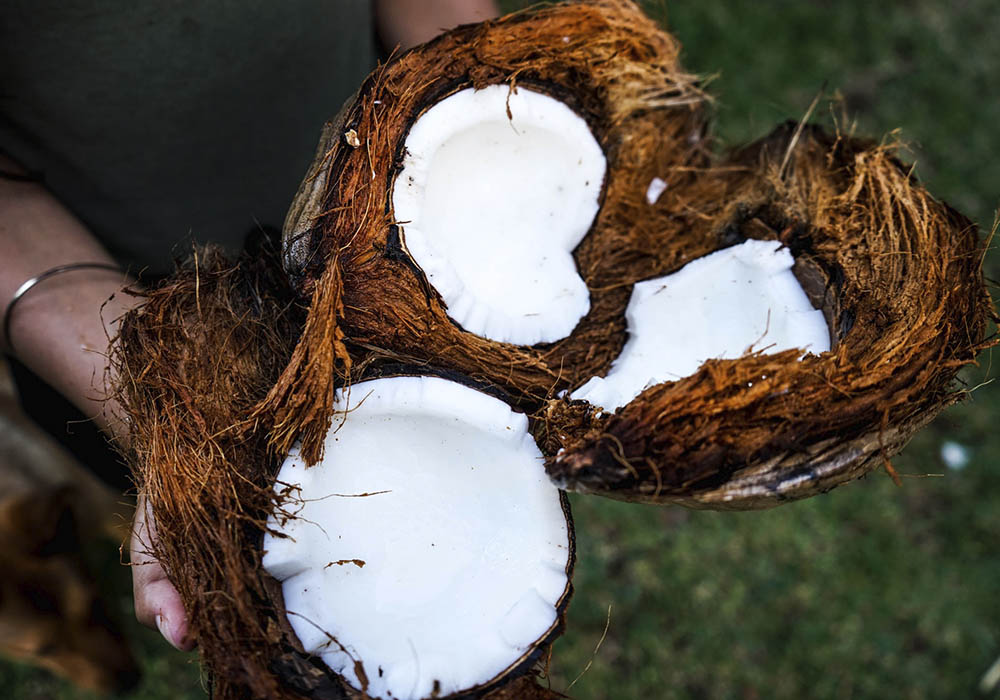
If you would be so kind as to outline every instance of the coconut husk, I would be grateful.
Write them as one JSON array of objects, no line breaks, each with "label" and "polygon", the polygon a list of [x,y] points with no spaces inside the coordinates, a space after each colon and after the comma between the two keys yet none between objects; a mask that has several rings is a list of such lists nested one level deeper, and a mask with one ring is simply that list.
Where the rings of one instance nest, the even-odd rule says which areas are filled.
[{"label": "coconut husk", "polygon": [[[532,10],[486,24],[460,28],[379,68],[329,127],[287,223],[282,258],[257,250],[230,264],[216,251],[202,249],[125,319],[114,351],[120,403],[131,428],[128,456],[159,528],[155,552],[181,594],[216,695],[221,698],[358,696],[300,648],[283,615],[279,590],[260,568],[260,543],[269,513],[284,506],[271,484],[278,463],[297,439],[308,462],[319,460],[337,386],[383,374],[439,374],[486,390],[530,415],[551,476],[567,488],[621,498],[715,508],[756,508],[823,491],[866,472],[893,454],[939,410],[963,395],[953,387],[955,373],[981,349],[992,307],[981,280],[982,245],[972,222],[926,193],[889,146],[789,126],[723,159],[710,156],[705,130],[707,98],[677,62],[679,46],[626,1],[599,0]],[[494,84],[529,85],[560,97],[586,119],[609,157],[601,213],[573,256],[591,292],[591,310],[569,338],[547,346],[521,347],[485,341],[456,326],[401,244],[388,199],[408,124],[438,99],[462,87]],[[652,387],[613,415],[599,415],[591,406],[555,397],[610,369],[626,338],[624,311],[634,282],[674,272],[689,261],[748,237],[779,239],[796,254],[798,279],[825,313],[836,338],[832,352],[798,362],[794,351],[706,363],[693,377]],[[544,692],[528,675],[492,692],[515,698]],[[646,203],[646,188],[654,175],[669,185],[655,205]]]},{"label": "coconut husk", "polygon": [[987,321],[995,315],[980,272],[985,250],[974,223],[926,192],[896,155],[896,148],[786,124],[764,139],[733,154],[688,193],[694,206],[704,213],[704,236],[781,240],[796,256],[796,273],[816,307],[823,309],[834,337],[833,351],[797,361],[798,351],[706,362],[694,376],[650,388],[613,415],[601,415],[578,402],[552,401],[541,416],[550,454],[549,476],[569,489],[636,501],[734,509],[761,508],[819,493],[862,475],[900,450],[912,434],[964,394],[953,386],[957,371],[996,339],[984,340]]},{"label": "coconut husk", "polygon": [[286,691],[270,667],[286,643],[260,568],[260,542],[268,516],[275,504],[271,484],[275,467],[267,452],[267,434],[251,418],[254,407],[265,397],[289,359],[293,338],[301,332],[302,316],[282,278],[276,255],[247,254],[237,265],[227,261],[218,249],[201,249],[166,282],[152,291],[142,292],[144,305],[123,319],[113,358],[118,381],[117,403],[122,406],[130,426],[127,453],[138,487],[144,494],[160,535],[152,552],[164,566],[181,597],[190,621],[190,635],[196,640],[218,697],[299,697]]},{"label": "coconut husk", "polygon": [[[603,0],[540,9],[458,29],[411,51],[374,73],[335,119],[326,126],[315,161],[298,194],[285,225],[285,265],[305,295],[337,274],[342,279],[343,313],[334,320],[360,353],[369,359],[461,374],[472,382],[502,387],[510,403],[523,412],[537,410],[542,401],[608,368],[626,340],[623,314],[633,283],[709,252],[715,244],[688,236],[682,208],[662,209],[663,215],[650,219],[644,196],[653,173],[669,180],[674,188],[692,180],[708,160],[703,144],[706,97],[678,62],[679,44],[655,25],[631,2]],[[591,309],[569,338],[546,346],[526,347],[494,342],[464,331],[448,317],[445,305],[404,249],[391,207],[391,187],[403,155],[403,141],[412,122],[440,99],[463,88],[493,85],[528,86],[561,99],[586,120],[606,155],[608,164],[601,212],[573,256],[591,292]],[[317,456],[321,435],[310,430],[304,437],[306,455]],[[315,340],[303,337],[302,343],[315,347]]]},{"label": "coconut husk", "polygon": [[[217,247],[199,248],[168,280],[152,291],[134,291],[145,303],[124,318],[112,357],[116,381],[115,403],[121,406],[130,429],[126,455],[157,527],[158,538],[149,551],[162,563],[183,601],[189,620],[189,634],[197,643],[215,698],[348,699],[368,697],[348,686],[301,647],[285,615],[280,585],[261,568],[261,543],[271,512],[294,507],[292,494],[274,492],[273,483],[280,460],[270,448],[273,433],[332,400],[334,374],[328,376],[330,394],[299,414],[300,404],[289,401],[289,414],[264,410],[282,386],[278,378],[295,366],[308,373],[315,358],[293,342],[312,328],[281,269],[276,246],[250,249],[237,262],[230,262]],[[545,644],[524,657],[501,681],[474,690],[467,698],[557,698],[562,696],[537,684],[535,670],[552,640],[563,631],[565,610],[572,591],[568,588]],[[330,354],[337,355],[341,342],[339,332],[326,337]],[[313,311],[325,304],[325,298],[309,307]],[[308,404],[309,394],[301,394],[301,403]],[[563,501],[572,533],[567,501]]]}]

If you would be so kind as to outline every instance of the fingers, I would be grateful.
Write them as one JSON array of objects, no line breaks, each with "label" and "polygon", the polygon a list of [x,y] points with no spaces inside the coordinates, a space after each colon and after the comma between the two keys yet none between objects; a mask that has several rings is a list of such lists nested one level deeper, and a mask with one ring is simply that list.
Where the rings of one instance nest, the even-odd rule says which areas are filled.
[{"label": "fingers", "polygon": [[134,521],[130,545],[135,613],[138,621],[150,627],[155,626],[169,643],[179,650],[190,651],[196,644],[189,638],[187,617],[179,595],[159,562],[151,555],[153,543],[156,539],[155,522],[144,497],[140,495]]}]

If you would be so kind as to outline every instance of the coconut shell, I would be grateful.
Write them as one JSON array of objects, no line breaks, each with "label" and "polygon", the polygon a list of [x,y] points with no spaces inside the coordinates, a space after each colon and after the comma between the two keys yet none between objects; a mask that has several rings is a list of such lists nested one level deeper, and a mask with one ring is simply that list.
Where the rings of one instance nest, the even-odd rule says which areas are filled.
[{"label": "coconut shell", "polygon": [[[703,144],[706,99],[695,78],[678,67],[679,45],[629,2],[607,0],[544,8],[477,25],[463,27],[402,55],[374,73],[335,119],[326,126],[316,159],[299,191],[285,226],[284,263],[305,295],[326,283],[334,259],[342,282],[343,314],[326,322],[339,325],[357,356],[462,375],[472,382],[500,387],[518,410],[536,411],[544,400],[607,369],[625,342],[624,311],[634,282],[678,266],[715,248],[716,243],[688,236],[687,215],[682,206],[664,207],[652,218],[644,197],[653,173],[669,180],[673,188],[693,179],[708,160]],[[497,84],[526,87],[556,96],[586,120],[607,157],[602,209],[574,256],[591,293],[591,310],[568,338],[552,344],[527,347],[494,342],[465,331],[448,317],[445,305],[407,253],[393,214],[390,196],[410,124],[435,103],[461,89]],[[317,341],[305,335],[301,342],[312,345]]]},{"label": "coconut shell", "polygon": [[636,501],[731,509],[761,508],[822,492],[864,474],[900,450],[913,433],[963,394],[952,386],[958,369],[995,341],[984,342],[987,321],[994,313],[979,270],[985,250],[971,221],[927,193],[889,147],[786,124],[764,139],[735,153],[698,186],[707,188],[696,205],[705,215],[705,236],[780,240],[796,257],[795,272],[815,305],[824,311],[834,338],[833,350],[797,361],[798,351],[706,362],[693,376],[649,388],[613,415],[602,415],[579,402],[551,401],[540,418],[549,441],[549,476],[568,489]]},{"label": "coconut shell", "polygon": [[[318,321],[343,332],[351,356],[376,373],[380,363],[420,373],[456,375],[505,395],[509,403],[538,417],[537,436],[550,455],[549,474],[565,488],[631,500],[742,508],[760,507],[817,492],[858,476],[900,449],[910,434],[958,396],[949,388],[959,366],[975,360],[992,308],[978,271],[982,253],[975,224],[927,194],[895,156],[892,147],[789,125],[720,161],[708,157],[704,126],[706,97],[677,62],[679,46],[628,2],[608,0],[553,7],[451,32],[378,70],[329,125],[285,226],[285,265],[305,293],[340,275],[343,315]],[[408,127],[435,102],[459,89],[499,83],[545,90],[562,99],[586,119],[609,159],[601,212],[573,256],[591,294],[591,310],[567,339],[528,348],[493,342],[460,329],[405,249],[390,204]],[[693,378],[654,387],[610,417],[554,398],[608,372],[626,340],[624,313],[634,283],[674,272],[689,261],[748,238],[780,239],[796,257],[795,273],[825,315],[834,336],[834,351],[798,364],[793,353],[708,364]],[[655,205],[645,201],[646,187],[655,176],[669,184]],[[305,425],[307,456],[318,458],[320,432]],[[317,348],[315,340],[303,336],[300,345]]]}]

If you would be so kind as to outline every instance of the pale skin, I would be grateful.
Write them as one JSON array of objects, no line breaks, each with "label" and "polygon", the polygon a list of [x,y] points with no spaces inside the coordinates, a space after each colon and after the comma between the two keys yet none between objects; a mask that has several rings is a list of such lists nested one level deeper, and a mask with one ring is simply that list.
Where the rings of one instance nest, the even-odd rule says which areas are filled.
[{"label": "pale skin", "polygon": [[[107,399],[108,370],[106,348],[117,331],[117,320],[140,300],[120,291],[132,281],[124,274],[106,270],[86,269],[61,274],[36,285],[17,304],[10,321],[10,339],[0,334],[0,348],[23,362],[114,438],[124,439],[126,432]],[[0,304],[6,305],[23,282],[55,266],[84,262],[115,262],[90,231],[41,184],[0,177]],[[160,564],[147,553],[156,531],[140,494],[131,541],[131,553],[135,614],[140,623],[157,627],[169,643],[186,651],[195,645],[188,635],[188,621],[179,596]],[[497,16],[494,0],[373,0],[377,29],[385,47],[405,49],[428,40],[448,28]],[[0,171],[9,174],[24,174],[17,164],[0,155]]]}]

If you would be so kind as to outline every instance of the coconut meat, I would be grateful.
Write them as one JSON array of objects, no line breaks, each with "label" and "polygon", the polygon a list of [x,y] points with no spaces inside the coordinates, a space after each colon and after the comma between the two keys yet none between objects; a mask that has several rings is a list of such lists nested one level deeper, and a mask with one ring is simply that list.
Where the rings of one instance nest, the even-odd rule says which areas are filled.
[{"label": "coconut meat", "polygon": [[450,317],[469,332],[492,340],[523,345],[550,342],[566,337],[590,308],[589,294],[570,254],[589,229],[597,212],[606,165],[604,154],[584,120],[559,100],[532,90],[495,84],[480,90],[464,89],[436,103],[415,121],[406,138],[403,165],[393,184],[392,205],[407,251],[442,297]]},{"label": "coconut meat", "polygon": [[706,359],[736,359],[749,352],[773,353],[797,347],[815,354],[830,350],[830,333],[822,312],[814,308],[792,272],[793,256],[776,241],[749,240],[691,262],[675,273],[636,284],[626,311],[629,339],[605,378],[594,377],[570,395],[610,411],[618,410],[650,386],[692,375]]},{"label": "coconut meat", "polygon": [[291,492],[295,500],[271,516],[262,566],[281,583],[289,621],[306,651],[315,654],[356,688],[375,698],[419,698],[445,696],[486,684],[522,662],[556,626],[559,607],[568,591],[571,553],[570,535],[560,493],[545,477],[542,456],[527,429],[527,419],[497,399],[441,378],[383,378],[354,385],[348,396],[338,391],[337,404],[350,410],[335,422],[326,438],[324,459],[310,468],[293,452],[280,469],[275,490]]}]

